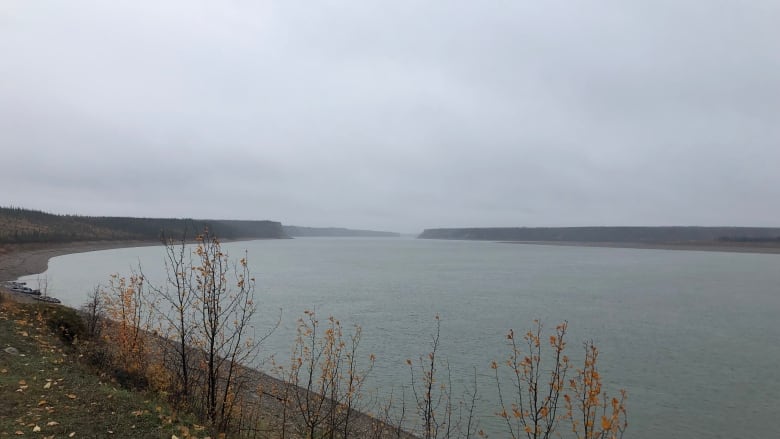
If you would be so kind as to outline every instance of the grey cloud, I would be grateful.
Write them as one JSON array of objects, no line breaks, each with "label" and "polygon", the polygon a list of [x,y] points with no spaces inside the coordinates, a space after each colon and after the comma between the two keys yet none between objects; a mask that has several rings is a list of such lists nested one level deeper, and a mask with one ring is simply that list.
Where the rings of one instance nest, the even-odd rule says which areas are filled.
[{"label": "grey cloud", "polygon": [[407,232],[437,226],[542,225],[776,225],[780,209],[768,202],[779,195],[780,131],[780,7],[776,2],[690,1],[491,2],[205,2],[48,2],[45,6],[23,1],[4,2],[0,12],[0,147],[10,165],[0,176],[4,194],[0,202],[62,212],[117,215],[270,218],[290,224],[392,229]]}]

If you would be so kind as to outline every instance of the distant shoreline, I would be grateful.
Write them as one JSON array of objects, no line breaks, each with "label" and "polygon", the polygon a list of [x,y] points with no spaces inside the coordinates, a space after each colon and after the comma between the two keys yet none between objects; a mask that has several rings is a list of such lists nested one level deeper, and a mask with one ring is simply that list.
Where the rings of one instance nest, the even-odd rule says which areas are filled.
[{"label": "distant shoreline", "polygon": [[[0,245],[0,282],[14,280],[20,277],[46,272],[48,266],[48,261],[54,257],[71,254],[112,249],[162,245],[157,241],[89,241],[87,242],[59,243],[45,243],[10,245]],[[704,242],[690,243],[645,243],[609,242],[553,241],[491,241],[506,244],[520,244],[554,246],[615,248],[694,251],[746,253],[763,254],[780,254],[780,244]],[[468,239],[462,239],[466,241],[476,241]]]},{"label": "distant shoreline", "polygon": [[[780,254],[780,244],[740,243],[732,243],[716,242],[708,243],[704,242],[688,243],[641,243],[619,242],[593,242],[571,241],[492,241],[505,244],[521,244],[555,246],[590,247],[665,250],[695,251],[718,252],[751,253],[758,254]],[[475,240],[463,239],[469,241]]]},{"label": "distant shoreline", "polygon": [[48,263],[51,258],[71,254],[111,249],[161,245],[159,241],[89,241],[85,242],[18,244],[0,246],[0,282],[14,280],[20,277],[42,273],[48,269]]},{"label": "distant shoreline", "polygon": [[[158,240],[151,241],[137,240],[125,240],[121,241],[91,241],[63,243],[0,244],[0,282],[16,280],[20,277],[44,273],[48,268],[48,263],[51,258],[72,254],[112,249],[157,246],[164,245]],[[220,242],[228,242],[249,241],[269,239],[283,239],[281,238],[242,238],[238,239],[221,239]]]}]

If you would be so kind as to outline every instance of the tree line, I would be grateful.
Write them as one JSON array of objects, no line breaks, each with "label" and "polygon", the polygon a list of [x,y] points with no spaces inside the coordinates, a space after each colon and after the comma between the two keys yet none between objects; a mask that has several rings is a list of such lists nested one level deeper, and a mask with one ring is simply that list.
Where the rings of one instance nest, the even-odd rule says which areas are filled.
[{"label": "tree line", "polygon": [[92,217],[94,216],[60,215],[16,207],[0,207],[0,243],[22,244],[30,243],[122,240],[159,240],[165,237],[163,231],[171,236],[179,236],[199,230],[208,229],[225,239],[254,238],[282,238],[286,237],[280,223],[272,221],[206,220],[180,218]]},{"label": "tree line", "polygon": [[675,227],[515,227],[481,228],[449,228],[427,229],[418,237],[426,239],[451,239],[507,241],[589,242],[616,243],[669,243],[676,244],[726,241],[751,242],[776,241],[780,235],[780,228],[758,227]]}]

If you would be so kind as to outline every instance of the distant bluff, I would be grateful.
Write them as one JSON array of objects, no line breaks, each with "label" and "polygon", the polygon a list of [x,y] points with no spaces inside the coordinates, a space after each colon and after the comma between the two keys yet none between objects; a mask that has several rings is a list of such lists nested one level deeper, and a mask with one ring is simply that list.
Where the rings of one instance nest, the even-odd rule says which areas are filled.
[{"label": "distant bluff", "polygon": [[0,208],[0,243],[37,243],[132,240],[153,241],[165,237],[180,239],[185,233],[190,239],[207,228],[212,233],[222,239],[275,239],[287,237],[280,222],[264,220],[222,220],[167,218],[104,217],[69,215],[60,215],[20,208]]},{"label": "distant bluff", "polygon": [[550,242],[659,243],[731,242],[780,242],[780,228],[736,227],[675,227],[508,227],[486,228],[442,228],[426,229],[417,237],[425,239],[478,240],[503,241],[545,241]]}]

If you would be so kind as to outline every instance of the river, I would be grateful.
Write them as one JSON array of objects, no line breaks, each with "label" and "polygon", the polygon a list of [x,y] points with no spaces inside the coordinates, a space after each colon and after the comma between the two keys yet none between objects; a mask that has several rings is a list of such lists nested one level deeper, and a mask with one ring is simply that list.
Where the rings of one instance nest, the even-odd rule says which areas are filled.
[{"label": "river", "polygon": [[[487,242],[402,239],[324,238],[229,242],[223,247],[236,258],[248,252],[250,266],[257,279],[258,330],[269,329],[281,312],[282,324],[263,346],[264,357],[286,358],[292,344],[296,319],[307,309],[316,309],[318,316],[334,315],[348,325],[357,324],[363,326],[362,352],[378,357],[369,383],[372,388],[399,389],[410,381],[406,359],[415,359],[427,352],[437,313],[441,318],[441,355],[448,360],[455,389],[462,389],[477,368],[480,400],[477,410],[482,427],[495,438],[504,437],[500,423],[492,414],[498,411],[489,363],[507,357],[506,331],[525,331],[539,318],[549,330],[565,319],[569,325],[569,349],[576,358],[582,341],[591,338],[600,349],[600,370],[610,392],[622,387],[628,391],[629,438],[780,438],[780,424],[775,419],[780,410],[780,342],[780,325],[776,324],[780,306],[780,255],[506,244]],[[159,247],[138,247],[68,255],[51,259],[47,273],[50,294],[75,307],[84,302],[88,292],[98,283],[106,283],[111,273],[125,274],[140,262],[150,279],[162,278],[163,249]],[[37,275],[24,278],[34,285]]]}]

